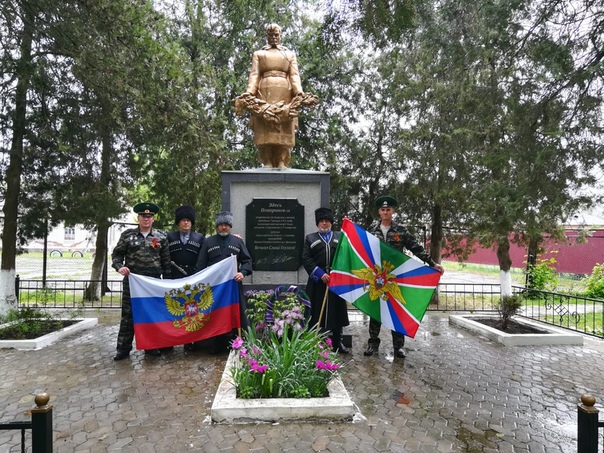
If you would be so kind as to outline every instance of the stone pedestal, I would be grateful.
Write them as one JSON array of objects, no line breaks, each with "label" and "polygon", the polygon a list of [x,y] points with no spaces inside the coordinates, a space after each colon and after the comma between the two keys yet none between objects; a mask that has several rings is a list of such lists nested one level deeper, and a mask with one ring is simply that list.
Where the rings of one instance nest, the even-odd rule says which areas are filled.
[{"label": "stone pedestal", "polygon": [[314,211],[320,207],[329,207],[330,192],[329,185],[329,173],[292,169],[282,169],[261,168],[243,171],[222,171],[222,208],[232,212],[234,223],[233,232],[243,237],[254,259],[253,275],[245,278],[244,285],[249,286],[270,288],[278,285],[306,285],[308,276],[301,264],[301,255],[304,236],[316,230]]}]

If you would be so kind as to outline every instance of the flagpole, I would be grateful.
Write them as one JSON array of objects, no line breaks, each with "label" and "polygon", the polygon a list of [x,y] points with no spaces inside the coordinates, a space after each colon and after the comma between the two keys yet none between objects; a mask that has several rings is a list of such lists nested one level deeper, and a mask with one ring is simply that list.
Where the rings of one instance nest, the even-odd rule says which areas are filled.
[{"label": "flagpole", "polygon": [[320,327],[321,326],[327,300],[329,291],[329,288],[326,284],[326,289],[322,304],[320,315],[317,325]]}]

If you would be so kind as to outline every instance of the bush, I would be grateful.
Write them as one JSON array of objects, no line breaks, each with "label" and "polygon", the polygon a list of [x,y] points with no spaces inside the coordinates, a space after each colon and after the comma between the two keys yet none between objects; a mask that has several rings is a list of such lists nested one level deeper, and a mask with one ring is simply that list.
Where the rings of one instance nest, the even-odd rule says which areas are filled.
[{"label": "bush", "polygon": [[590,276],[583,280],[583,283],[585,283],[586,287],[584,294],[587,297],[602,299],[604,299],[604,264],[600,264],[598,263],[593,269]]},{"label": "bush", "polygon": [[507,330],[509,323],[513,316],[517,315],[521,308],[523,303],[523,298],[518,295],[513,295],[509,296],[505,296],[501,298],[497,308],[498,312],[500,316],[501,324],[501,330]]},{"label": "bush", "polygon": [[532,289],[541,290],[554,290],[558,285],[558,274],[554,265],[558,262],[553,257],[549,259],[539,259],[536,264],[529,266],[527,270],[528,280],[528,287]]},{"label": "bush", "polygon": [[22,307],[18,309],[12,309],[4,316],[0,318],[0,324],[11,324],[0,330],[0,337],[7,339],[31,339],[62,328],[64,327],[64,321],[53,319],[52,315],[44,312],[36,308],[26,307]]}]

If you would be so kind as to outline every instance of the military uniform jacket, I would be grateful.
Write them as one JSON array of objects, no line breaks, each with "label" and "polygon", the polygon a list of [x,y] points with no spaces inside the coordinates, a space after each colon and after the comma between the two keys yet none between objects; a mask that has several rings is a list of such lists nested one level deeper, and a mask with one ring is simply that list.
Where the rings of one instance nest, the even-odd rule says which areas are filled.
[{"label": "military uniform jacket", "polygon": [[152,228],[146,238],[142,235],[138,228],[128,229],[122,233],[112,253],[112,267],[117,270],[124,266],[128,267],[132,273],[159,278],[162,274],[166,278],[170,276],[170,256],[167,237],[163,231]]},{"label": "military uniform jacket", "polygon": [[170,255],[172,261],[186,272],[186,275],[172,265],[171,278],[181,278],[195,273],[196,265],[205,237],[202,233],[190,232],[188,241],[185,245],[181,241],[181,235],[179,231],[167,233]]},{"label": "military uniform jacket", "polygon": [[385,239],[380,227],[381,221],[377,221],[373,222],[367,231],[400,251],[403,252],[407,250],[430,266],[433,267],[435,263],[428,253],[425,250],[418,242],[415,236],[410,233],[404,226],[393,222],[387,233],[387,237]]},{"label": "military uniform jacket", "polygon": [[[302,257],[302,262],[305,269],[309,275],[306,290],[311,302],[311,326],[314,326],[319,320],[324,297],[327,286],[320,278],[330,270],[341,232],[332,231],[328,242],[325,241],[318,232],[308,234],[305,239]],[[329,292],[325,311],[323,315],[322,326],[328,329],[340,328],[349,325],[347,306],[346,301],[332,292]]]},{"label": "military uniform jacket", "polygon": [[195,270],[199,271],[224,259],[232,255],[237,256],[238,270],[245,276],[252,275],[252,258],[243,240],[230,234],[224,238],[217,234],[204,239]]}]

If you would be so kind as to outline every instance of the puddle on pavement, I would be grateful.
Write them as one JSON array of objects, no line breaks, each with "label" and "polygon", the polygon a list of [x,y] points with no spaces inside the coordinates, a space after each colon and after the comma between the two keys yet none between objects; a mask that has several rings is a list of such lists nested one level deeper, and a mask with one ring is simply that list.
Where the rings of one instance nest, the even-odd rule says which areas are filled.
[{"label": "puddle on pavement", "polygon": [[462,451],[465,453],[481,453],[484,451],[484,447],[493,448],[493,444],[491,439],[501,437],[503,435],[494,430],[490,429],[483,432],[474,432],[462,427],[457,430],[456,438],[461,441],[464,446]]}]

